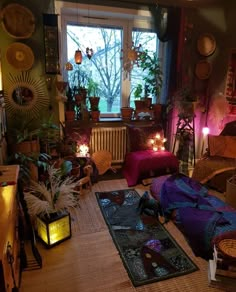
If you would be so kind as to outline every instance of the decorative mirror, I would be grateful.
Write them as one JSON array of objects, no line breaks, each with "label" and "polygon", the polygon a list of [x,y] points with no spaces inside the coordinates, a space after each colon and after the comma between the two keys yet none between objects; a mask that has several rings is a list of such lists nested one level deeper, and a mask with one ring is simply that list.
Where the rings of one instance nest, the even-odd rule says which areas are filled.
[{"label": "decorative mirror", "polygon": [[7,83],[7,89],[5,101],[6,101],[6,105],[7,113],[13,115],[18,113],[32,117],[36,117],[39,116],[41,110],[49,105],[49,99],[45,92],[45,86],[44,81],[39,78],[37,80],[30,76],[28,72],[23,72],[18,75],[14,75],[14,77],[11,73]]}]

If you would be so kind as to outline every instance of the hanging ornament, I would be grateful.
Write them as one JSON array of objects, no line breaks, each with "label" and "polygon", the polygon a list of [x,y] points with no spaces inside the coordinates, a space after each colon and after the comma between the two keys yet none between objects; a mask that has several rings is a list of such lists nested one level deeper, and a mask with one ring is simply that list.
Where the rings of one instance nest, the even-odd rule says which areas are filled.
[{"label": "hanging ornament", "polygon": [[91,59],[93,55],[93,49],[88,47],[86,49],[86,54],[89,60],[90,59]]},{"label": "hanging ornament", "polygon": [[[127,59],[125,62],[124,60],[123,69],[125,73],[125,78],[128,78],[126,77],[131,75],[130,74],[132,70],[134,65],[137,65],[139,68],[139,63],[141,60],[141,56],[143,53],[142,49],[142,45],[140,43],[139,46],[134,46],[134,42],[132,42],[132,44],[130,48],[128,48],[127,53]],[[123,49],[121,51],[123,54]],[[120,58],[123,59],[123,57]]]},{"label": "hanging ornament", "polygon": [[68,61],[65,65],[65,70],[70,71],[74,70],[73,69],[73,65],[69,62]]},{"label": "hanging ornament", "polygon": [[74,57],[76,65],[77,64],[81,64],[82,62],[82,53],[79,49],[75,51],[75,56]]}]

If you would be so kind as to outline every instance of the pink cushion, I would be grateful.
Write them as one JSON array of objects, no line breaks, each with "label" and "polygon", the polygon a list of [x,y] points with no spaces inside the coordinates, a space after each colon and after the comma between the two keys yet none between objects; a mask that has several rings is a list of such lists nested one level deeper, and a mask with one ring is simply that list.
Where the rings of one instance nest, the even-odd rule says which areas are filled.
[{"label": "pink cushion", "polygon": [[137,184],[140,178],[150,177],[150,172],[158,171],[159,174],[172,173],[178,171],[179,165],[178,160],[175,155],[168,151],[160,151],[146,150],[141,151],[131,152],[126,154],[124,166],[123,171],[124,176],[127,180],[128,186],[133,186]]},{"label": "pink cushion", "polygon": [[143,150],[152,150],[153,144],[152,146],[151,139],[153,139],[158,133],[162,136],[161,137],[165,136],[163,131],[162,126],[158,125],[152,126],[144,126],[138,127],[133,125],[129,125],[127,126],[129,138],[129,147],[131,148],[127,149],[131,152]]}]

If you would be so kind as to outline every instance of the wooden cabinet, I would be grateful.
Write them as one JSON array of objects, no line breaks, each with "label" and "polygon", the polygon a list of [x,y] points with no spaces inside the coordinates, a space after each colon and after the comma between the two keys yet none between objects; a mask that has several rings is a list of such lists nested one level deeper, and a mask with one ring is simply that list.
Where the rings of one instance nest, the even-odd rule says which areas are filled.
[{"label": "wooden cabinet", "polygon": [[[19,165],[1,165],[0,168],[0,292],[6,292],[11,291],[14,286],[19,286],[20,264],[19,250],[18,229],[18,217],[17,190],[17,182],[19,170]],[[11,267],[10,260],[13,260],[12,265],[12,270]],[[13,274],[15,279],[15,284],[13,278]]]}]

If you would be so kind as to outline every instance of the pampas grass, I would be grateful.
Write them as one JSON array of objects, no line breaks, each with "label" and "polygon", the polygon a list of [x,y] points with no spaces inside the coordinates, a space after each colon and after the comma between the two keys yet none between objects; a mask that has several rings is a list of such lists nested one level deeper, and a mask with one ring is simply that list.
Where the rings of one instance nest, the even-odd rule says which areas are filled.
[{"label": "pampas grass", "polygon": [[65,210],[70,211],[75,210],[78,205],[78,200],[80,192],[75,189],[79,186],[79,180],[75,181],[74,177],[68,176],[64,179],[62,179],[60,174],[60,170],[53,165],[48,166],[48,178],[46,182],[39,182],[31,181],[31,185],[24,191],[24,198],[26,202],[29,214],[33,217],[38,215],[41,216],[50,215],[50,213],[57,213],[65,211]]}]

